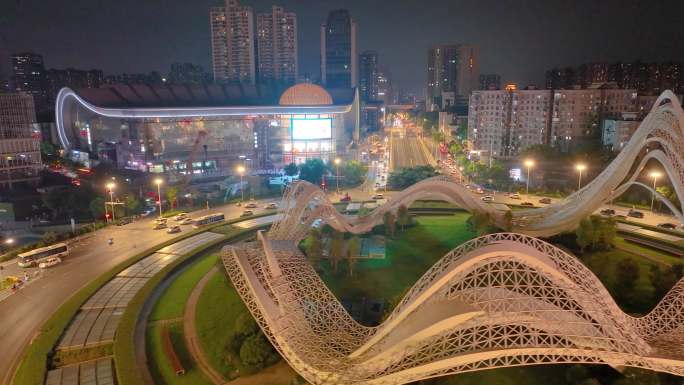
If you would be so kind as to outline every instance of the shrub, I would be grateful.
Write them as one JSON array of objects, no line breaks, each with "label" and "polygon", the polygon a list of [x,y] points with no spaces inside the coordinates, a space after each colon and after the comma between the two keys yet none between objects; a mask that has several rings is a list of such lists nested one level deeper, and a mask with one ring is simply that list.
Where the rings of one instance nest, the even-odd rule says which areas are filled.
[{"label": "shrub", "polygon": [[278,358],[277,354],[269,342],[262,333],[249,336],[245,339],[240,349],[240,359],[245,365],[261,369]]}]

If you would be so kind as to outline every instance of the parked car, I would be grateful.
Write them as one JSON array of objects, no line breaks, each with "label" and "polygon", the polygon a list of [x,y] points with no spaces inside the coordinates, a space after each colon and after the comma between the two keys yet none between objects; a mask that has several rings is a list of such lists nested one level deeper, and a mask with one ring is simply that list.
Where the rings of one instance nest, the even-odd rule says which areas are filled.
[{"label": "parked car", "polygon": [[661,223],[657,225],[660,228],[671,230],[673,230],[677,228],[677,225],[676,225],[672,223]]},{"label": "parked car", "polygon": [[550,198],[543,198],[539,200],[539,203],[546,204],[551,204],[551,202],[552,202]]},{"label": "parked car", "polygon": [[178,223],[181,225],[188,225],[193,223],[195,221],[192,219],[187,217]]},{"label": "parked car", "polygon": [[614,216],[616,214],[615,210],[611,209],[604,209],[600,211],[600,215],[601,214],[605,216]]},{"label": "parked car", "polygon": [[529,202],[525,201],[527,202],[523,202],[519,205],[529,207],[534,207],[533,203],[531,202]]},{"label": "parked car", "polygon": [[175,225],[169,228],[168,227],[167,233],[171,234],[173,233],[177,233],[182,231],[180,226],[179,225]]},{"label": "parked car", "polygon": [[637,218],[644,218],[644,213],[633,209],[630,209],[627,215],[630,217]]},{"label": "parked car", "polygon": [[521,199],[521,198],[519,193],[514,193],[510,195],[510,198],[513,199]]},{"label": "parked car", "polygon": [[167,228],[167,226],[166,222],[157,222],[153,227],[154,230],[157,230]]},{"label": "parked car", "polygon": [[251,202],[247,204],[246,203],[245,208],[251,208],[249,209],[256,208],[257,208],[257,204],[255,202]]},{"label": "parked car", "polygon": [[61,259],[58,257],[51,257],[44,261],[39,264],[39,268],[43,269],[54,266],[60,263],[61,263]]},{"label": "parked car", "polygon": [[267,209],[276,209],[278,208],[278,204],[274,202],[270,202],[272,203],[268,203],[265,207]]},{"label": "parked car", "polygon": [[240,217],[245,217],[254,215],[254,212],[250,210],[245,210],[241,213]]},{"label": "parked car", "polygon": [[372,197],[373,201],[374,200],[384,199],[384,195],[382,194],[374,194]]},{"label": "parked car", "polygon": [[491,195],[487,195],[483,197],[482,196],[482,201],[486,202],[490,203],[488,202],[493,202],[494,199],[493,198]]}]

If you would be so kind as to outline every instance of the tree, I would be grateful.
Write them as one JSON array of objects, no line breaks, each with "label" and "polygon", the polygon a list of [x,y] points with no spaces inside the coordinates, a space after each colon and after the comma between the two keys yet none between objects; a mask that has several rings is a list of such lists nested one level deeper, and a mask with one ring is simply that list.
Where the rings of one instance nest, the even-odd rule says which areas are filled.
[{"label": "tree", "polygon": [[294,163],[289,163],[284,167],[284,171],[287,176],[295,176],[299,171],[297,165]]},{"label": "tree", "polygon": [[480,236],[494,232],[498,231],[497,230],[493,223],[492,219],[489,213],[483,212],[473,212],[466,222],[466,227],[469,231],[474,233],[479,236]]},{"label": "tree", "polygon": [[438,175],[438,174],[432,166],[427,165],[423,166],[419,166],[411,168],[403,168],[397,171],[391,172],[388,179],[388,183],[391,188],[399,189],[403,189],[412,185],[422,180]]},{"label": "tree", "polygon": [[307,259],[314,269],[318,269],[320,264],[320,260],[322,256],[322,248],[321,233],[317,228],[312,228],[307,238],[306,245],[307,245],[306,250]]},{"label": "tree", "polygon": [[330,243],[329,258],[330,262],[333,268],[334,272],[338,272],[338,263],[341,258],[342,260],[344,249],[344,233],[337,231],[333,231],[332,238]]},{"label": "tree", "polygon": [[592,245],[595,241],[594,237],[595,233],[592,221],[588,218],[583,218],[580,222],[579,226],[576,231],[577,243],[581,251],[583,251],[588,247]]},{"label": "tree", "polygon": [[326,170],[326,167],[322,160],[317,158],[312,159],[308,159],[305,163],[300,166],[300,179],[307,181],[314,184],[320,184],[322,177]]},{"label": "tree", "polygon": [[262,368],[271,360],[274,353],[273,348],[263,334],[259,333],[257,334],[253,334],[246,338],[242,344],[239,354],[242,363],[253,368]]},{"label": "tree", "polygon": [[354,160],[346,162],[342,168],[340,175],[344,177],[343,181],[344,185],[349,186],[356,186],[362,183],[365,178],[367,171],[366,167],[359,162]]},{"label": "tree", "polygon": [[405,205],[400,205],[398,209],[397,210],[397,223],[401,226],[402,230],[403,231],[404,231],[406,226],[411,223],[410,222],[411,218],[407,208]]},{"label": "tree", "polygon": [[681,277],[677,275],[677,268],[671,267],[669,266],[663,269],[656,265],[651,265],[651,271],[650,280],[654,288],[654,302],[659,302],[665,296]]},{"label": "tree", "polygon": [[128,215],[135,215],[139,213],[141,209],[142,205],[142,204],[138,198],[133,195],[128,195],[125,199],[125,205]]},{"label": "tree", "polygon": [[388,211],[383,216],[383,221],[385,228],[386,234],[393,238],[396,230],[396,219],[393,213]]},{"label": "tree", "polygon": [[462,154],[462,146],[457,142],[455,141],[451,143],[449,147],[449,152],[452,156],[456,157],[458,155]]},{"label": "tree", "polygon": [[357,259],[359,255],[361,247],[361,242],[358,236],[353,236],[347,244],[347,257],[349,273],[350,277],[353,276],[353,271],[356,264],[358,260]]},{"label": "tree", "polygon": [[92,200],[91,201],[89,205],[89,210],[94,219],[98,220],[99,219],[103,218],[105,214],[105,210],[104,206],[105,202],[104,198],[100,197],[97,197]]},{"label": "tree", "polygon": [[168,186],[165,190],[167,199],[169,202],[171,208],[174,208],[175,206],[176,201],[178,193],[178,188],[173,186]]},{"label": "tree", "polygon": [[627,258],[618,262],[615,268],[615,277],[614,294],[619,303],[628,307],[635,303],[634,292],[636,287],[636,283],[639,278],[640,273],[638,264],[631,258]]}]

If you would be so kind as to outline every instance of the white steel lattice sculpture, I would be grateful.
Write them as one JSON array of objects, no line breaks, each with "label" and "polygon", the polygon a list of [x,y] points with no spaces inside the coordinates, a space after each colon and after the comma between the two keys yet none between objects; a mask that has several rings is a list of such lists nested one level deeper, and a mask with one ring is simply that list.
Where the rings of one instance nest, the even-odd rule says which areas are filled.
[{"label": "white steel lattice sculpture", "polygon": [[[258,241],[224,248],[223,261],[230,278],[249,309],[274,346],[297,372],[312,384],[399,384],[455,373],[501,367],[550,363],[599,363],[616,367],[631,366],[684,375],[684,280],[679,282],[648,315],[636,319],[621,311],[594,274],[572,256],[532,236],[549,235],[576,228],[578,221],[595,211],[603,202],[621,195],[631,184],[651,189],[635,180],[650,158],[662,163],[682,204],[684,199],[684,114],[673,93],[664,92],[619,156],[587,186],[560,202],[543,208],[514,212],[506,224],[506,214],[472,196],[466,188],[443,177],[427,179],[395,195],[391,200],[363,218],[349,218],[337,212],[321,190],[305,181],[291,185],[282,202],[284,214],[268,233],[259,233]],[[322,220],[341,231],[364,233],[382,221],[383,214],[421,198],[443,199],[472,211],[489,213],[499,225],[521,233],[499,233],[471,240],[448,253],[419,279],[383,324],[368,328],[354,321],[305,260],[297,246],[315,221]],[[684,219],[674,205],[657,194],[680,220]]]},{"label": "white steel lattice sculpture", "polygon": [[401,205],[408,205],[417,199],[439,199],[451,202],[470,211],[485,212],[502,228],[534,236],[548,236],[575,229],[581,219],[596,211],[602,204],[621,195],[632,185],[640,186],[650,191],[670,209],[679,221],[684,221],[684,216],[671,202],[648,186],[636,181],[647,162],[652,159],[661,163],[673,186],[682,207],[684,207],[684,115],[680,103],[672,92],[666,90],[657,100],[651,111],[613,162],[593,180],[580,190],[560,201],[545,207],[511,212],[511,217],[508,221],[504,212],[475,198],[465,187],[444,177],[436,177],[422,181],[393,196],[387,203],[377,208],[367,216],[359,218],[349,218],[337,212],[326,196],[318,187],[305,182],[294,183],[286,192],[281,206],[286,214],[275,224],[269,234],[273,240],[300,239],[306,235],[312,223],[317,220],[323,220],[338,230],[356,233],[365,233],[381,222],[385,212],[394,211]]},{"label": "white steel lattice sculpture", "polygon": [[312,384],[401,384],[442,375],[500,367],[554,363],[587,363],[639,367],[684,376],[684,280],[678,282],[652,312],[642,318],[634,318],[621,311],[596,277],[574,257],[539,239],[516,233],[500,233],[474,239],[449,252],[415,284],[384,323],[376,327],[365,327],[354,321],[309,265],[292,240],[270,240],[265,233],[259,233],[258,241],[224,248],[223,262],[235,287],[262,329],[290,366]]}]

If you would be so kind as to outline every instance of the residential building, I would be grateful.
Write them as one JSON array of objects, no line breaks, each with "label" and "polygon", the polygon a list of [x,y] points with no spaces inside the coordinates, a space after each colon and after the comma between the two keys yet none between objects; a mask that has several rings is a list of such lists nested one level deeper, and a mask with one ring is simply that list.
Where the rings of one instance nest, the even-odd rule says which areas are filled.
[{"label": "residential building", "polygon": [[376,51],[365,51],[360,55],[359,64],[359,87],[360,97],[362,102],[378,100],[379,95],[378,94],[378,55]]},{"label": "residential building", "polygon": [[18,93],[0,93],[0,187],[12,188],[13,184],[25,182],[33,183],[39,181],[39,172],[41,168],[40,147],[40,134],[33,131],[33,126],[36,121],[36,114],[32,96],[28,93],[22,92]]},{"label": "residential building", "polygon": [[210,12],[210,22],[212,42],[212,61],[215,81],[233,83],[254,83],[256,79],[255,52],[254,23],[252,7],[239,5],[238,0],[226,0],[226,7],[211,7]]},{"label": "residential building", "polygon": [[32,52],[14,53],[11,58],[13,70],[13,83],[14,91],[27,93],[33,97],[34,105],[37,113],[43,112],[49,109],[49,92],[47,83],[44,63],[42,55]]},{"label": "residential building", "polygon": [[204,84],[209,83],[211,79],[210,75],[205,72],[202,66],[191,63],[171,63],[171,69],[167,81],[174,84]]},{"label": "residential building", "polygon": [[356,33],[356,24],[347,9],[333,10],[328,14],[327,23],[321,26],[321,78],[322,84],[329,88],[349,88],[358,86],[358,68]]},{"label": "residential building", "polygon": [[605,147],[615,151],[620,151],[624,146],[629,141],[641,122],[637,113],[623,113],[619,119],[604,119],[602,126],[602,143]]},{"label": "residential building", "polygon": [[523,150],[532,145],[547,143],[550,129],[550,110],[552,103],[552,93],[547,90],[518,90],[511,88],[507,90],[473,91],[469,102],[468,125],[468,138],[472,143],[473,148],[481,150],[496,157],[507,157],[516,156]]},{"label": "residential building", "polygon": [[501,90],[501,76],[497,74],[480,74],[479,77],[479,90]]},{"label": "residential building", "polygon": [[297,15],[293,12],[286,12],[283,7],[273,6],[270,12],[257,14],[257,28],[258,76],[260,81],[266,83],[274,82],[285,85],[294,84],[298,78],[298,51],[297,28]]},{"label": "residential building", "polygon": [[427,85],[426,105],[428,109],[435,110],[443,108],[441,100],[442,92],[454,92],[457,99],[466,104],[469,96],[473,90],[477,89],[479,80],[479,51],[476,46],[464,44],[460,45],[440,45],[434,46],[428,50]]},{"label": "residential building", "polygon": [[377,72],[377,89],[378,99],[382,100],[386,106],[391,104],[395,104],[397,100],[392,84],[391,73],[388,67],[380,65],[379,64]]}]

